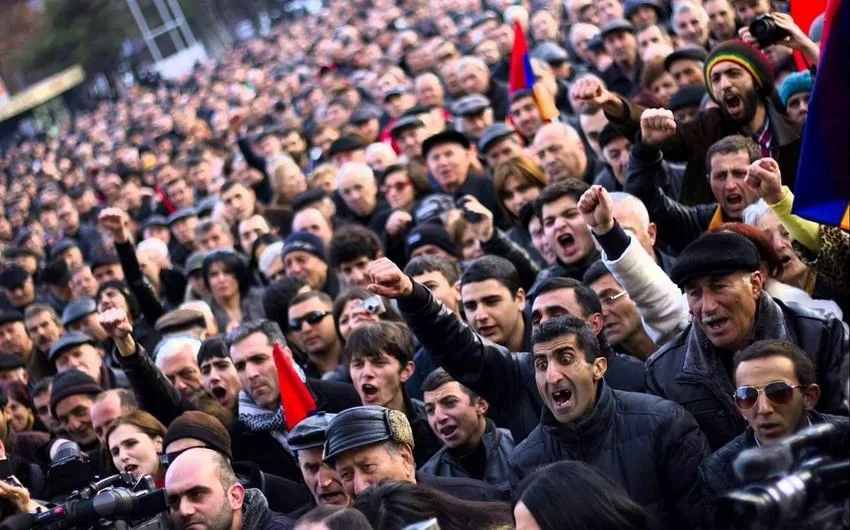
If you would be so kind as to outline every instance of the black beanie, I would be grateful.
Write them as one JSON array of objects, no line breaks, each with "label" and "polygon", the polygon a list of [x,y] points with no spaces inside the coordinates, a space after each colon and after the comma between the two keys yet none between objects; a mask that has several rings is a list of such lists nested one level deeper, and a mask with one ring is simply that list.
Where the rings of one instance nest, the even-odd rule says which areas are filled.
[{"label": "black beanie", "polygon": [[175,418],[169,426],[163,440],[163,449],[172,442],[181,439],[192,438],[202,441],[205,445],[232,460],[231,438],[227,429],[214,417],[201,411],[188,411]]},{"label": "black beanie", "polygon": [[56,417],[56,406],[61,400],[74,395],[88,395],[95,396],[105,391],[102,387],[86,373],[75,369],[71,369],[57,374],[53,379],[51,388],[50,401],[50,407],[52,415]]},{"label": "black beanie", "polygon": [[740,40],[731,40],[723,42],[712,49],[704,64],[704,73],[706,88],[713,100],[718,101],[711,89],[710,77],[711,69],[720,62],[729,61],[736,63],[747,71],[754,78],[754,85],[759,95],[766,98],[773,94],[775,87],[775,83],[772,65],[767,57],[758,49]]},{"label": "black beanie", "polygon": [[670,273],[671,279],[682,288],[692,278],[727,274],[735,272],[752,272],[758,270],[761,262],[760,254],[755,244],[743,236],[732,232],[716,232],[704,234],[688,245],[680,254]]},{"label": "black beanie", "polygon": [[441,224],[433,223],[422,223],[410,231],[405,241],[408,254],[409,256],[416,249],[425,245],[434,245],[444,250],[454,256],[458,255],[457,247]]}]

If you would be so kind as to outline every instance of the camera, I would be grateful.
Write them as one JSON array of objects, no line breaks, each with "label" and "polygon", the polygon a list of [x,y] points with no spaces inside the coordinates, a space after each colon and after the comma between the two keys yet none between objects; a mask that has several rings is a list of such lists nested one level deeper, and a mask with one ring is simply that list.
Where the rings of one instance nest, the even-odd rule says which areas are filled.
[{"label": "camera", "polygon": [[836,440],[838,428],[830,424],[818,424],[805,429],[774,446],[751,448],[740,453],[733,464],[736,474],[742,481],[750,483],[743,488],[726,494],[717,501],[718,527],[749,530],[816,529],[847,528],[850,504],[848,489],[850,485],[850,460],[833,460],[828,453],[842,443]]},{"label": "camera", "polygon": [[379,296],[376,295],[362,300],[362,307],[371,314],[378,315],[382,314],[387,311],[383,302]]},{"label": "camera", "polygon": [[473,212],[467,209],[465,205],[471,198],[464,196],[455,200],[455,206],[463,211],[463,215],[465,220],[470,223],[476,223],[482,220],[484,216],[479,213]]},{"label": "camera", "polygon": [[48,468],[45,481],[47,485],[46,498],[57,502],[65,497],[66,493],[84,488],[95,480],[95,471],[90,462],[87,454],[72,440],[59,439],[53,447],[54,455]]},{"label": "camera", "polygon": [[750,23],[749,28],[751,34],[756,40],[761,49],[774,44],[790,36],[790,33],[786,30],[777,26],[773,17],[769,14],[761,14]]}]

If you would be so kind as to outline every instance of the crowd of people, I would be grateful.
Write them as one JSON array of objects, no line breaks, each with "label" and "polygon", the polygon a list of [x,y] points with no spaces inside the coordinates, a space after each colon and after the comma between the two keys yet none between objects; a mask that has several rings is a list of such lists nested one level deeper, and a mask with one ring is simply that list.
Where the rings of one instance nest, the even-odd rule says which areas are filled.
[{"label": "crowd of people", "polygon": [[[0,218],[0,444],[2,517],[47,506],[65,494],[47,474],[60,440],[72,440],[96,475],[148,476],[167,492],[168,508],[161,518],[176,529],[243,530],[284,528],[397,530],[433,517],[443,530],[515,528],[526,530],[720,528],[716,500],[747,484],[732,464],[744,449],[776,445],[810,425],[831,424],[834,437],[825,456],[846,461],[850,447],[847,313],[850,309],[850,233],[792,215],[797,167],[819,52],[822,17],[805,29],[766,0],[470,0],[422,2],[328,0],[319,16],[307,14],[193,69],[184,79],[134,84],[125,97],[78,114],[55,135],[23,138],[0,155],[2,214]],[[518,32],[525,32],[536,86],[509,90],[511,55]],[[306,389],[312,411],[302,420],[287,406]]]}]

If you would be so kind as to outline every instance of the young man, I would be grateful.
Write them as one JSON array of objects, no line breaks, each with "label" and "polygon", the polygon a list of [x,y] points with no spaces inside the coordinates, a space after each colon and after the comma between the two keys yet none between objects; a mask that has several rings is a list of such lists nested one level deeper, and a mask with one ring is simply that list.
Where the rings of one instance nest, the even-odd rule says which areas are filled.
[{"label": "young man", "polygon": [[370,262],[384,255],[381,243],[376,234],[367,228],[359,225],[352,224],[336,230],[329,245],[328,260],[331,266],[336,269],[347,286],[352,287],[367,287],[368,279],[365,273],[366,268]]},{"label": "young man", "polygon": [[335,372],[341,361],[341,355],[342,345],[334,325],[333,310],[333,302],[328,295],[319,291],[313,290],[296,295],[290,303],[288,311],[288,330],[293,336],[294,341],[307,356],[307,360],[304,364],[304,369],[308,376],[318,378]]},{"label": "young man", "polygon": [[645,507],[663,527],[675,528],[697,524],[702,516],[701,499],[697,492],[697,467],[709,453],[708,444],[694,419],[679,405],[649,395],[613,390],[605,384],[604,377],[608,362],[590,325],[580,318],[568,315],[552,318],[535,327],[532,340],[534,375],[538,392],[545,405],[539,426],[514,451],[511,458],[511,482],[514,487],[541,466],[562,460],[580,460],[592,466],[622,486],[632,499]]},{"label": "young man", "polygon": [[520,279],[515,267],[503,257],[485,255],[471,262],[461,277],[461,299],[466,320],[475,332],[497,344],[504,346],[510,351],[527,351],[527,338],[530,338],[531,326],[526,323],[523,311],[525,304],[525,293],[520,284]]},{"label": "young man", "polygon": [[53,416],[57,421],[61,430],[73,441],[79,444],[81,449],[85,451],[95,450],[99,447],[98,440],[92,425],[91,412],[96,396],[103,392],[103,388],[93,379],[83,372],[73,369],[58,374],[53,380],[50,396],[50,409]]},{"label": "young man", "polygon": [[301,231],[291,233],[284,242],[282,257],[287,275],[303,277],[309,283],[312,289],[321,290],[328,294],[332,299],[336,297],[340,290],[339,279],[335,272],[328,266],[324,245],[319,237],[309,232]]},{"label": "young man", "polygon": [[197,361],[200,368],[203,388],[216,399],[219,405],[228,410],[236,412],[237,407],[238,395],[241,389],[241,385],[238,374],[228,353],[226,345],[220,337],[211,337],[203,342],[197,356]]},{"label": "young man", "polygon": [[404,389],[404,385],[414,372],[415,366],[412,360],[414,344],[411,332],[405,325],[393,322],[378,322],[357,328],[351,334],[345,344],[344,357],[348,366],[352,381],[363,405],[376,405],[403,412],[411,425],[415,442],[413,451],[417,467],[421,466],[440,448],[441,444],[428,425],[424,405],[421,401],[409,398]]},{"label": "young man", "polygon": [[429,374],[422,386],[427,417],[432,430],[445,445],[419,469],[423,473],[439,476],[466,477],[484,481],[506,492],[510,492],[509,475],[509,458],[514,446],[513,438],[508,430],[497,427],[486,415],[489,404],[475,393],[455,380],[441,367]]}]

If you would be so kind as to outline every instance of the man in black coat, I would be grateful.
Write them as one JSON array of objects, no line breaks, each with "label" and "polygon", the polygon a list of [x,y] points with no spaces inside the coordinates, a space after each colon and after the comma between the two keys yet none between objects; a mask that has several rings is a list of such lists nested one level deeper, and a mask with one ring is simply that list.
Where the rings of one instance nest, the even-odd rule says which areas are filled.
[{"label": "man in black coat", "polygon": [[539,426],[514,450],[511,460],[511,484],[515,488],[521,480],[546,464],[563,460],[578,460],[589,464],[623,487],[633,500],[647,508],[662,528],[680,528],[699,524],[703,512],[697,485],[697,468],[709,452],[708,443],[693,418],[679,405],[650,395],[613,390],[604,383],[607,360],[592,329],[584,320],[570,315],[551,319],[535,327],[532,339],[536,387],[545,405]]},{"label": "man in black coat", "polygon": [[744,431],[746,424],[736,408],[733,398],[733,354],[761,339],[781,339],[795,343],[810,355],[816,367],[816,380],[823,393],[817,407],[820,412],[837,413],[842,409],[842,384],[838,375],[842,353],[848,349],[841,322],[833,317],[824,317],[797,306],[787,306],[764,292],[760,253],[752,242],[740,235],[728,232],[705,234],[683,250],[671,274],[671,279],[684,289],[693,319],[688,327],[647,360],[647,388],[649,392],[679,403],[693,415],[715,450],[726,444]]},{"label": "man in black coat", "polygon": [[833,427],[831,442],[823,446],[835,460],[846,460],[850,451],[850,419],[845,415],[838,416],[815,412],[814,406],[820,396],[820,389],[815,381],[815,368],[809,356],[794,343],[778,340],[761,340],[735,354],[734,363],[736,407],[749,425],[745,431],[711,455],[700,467],[700,479],[706,500],[708,523],[713,522],[714,504],[718,497],[745,485],[733,471],[733,463],[742,451],[757,447],[768,447],[783,443],[790,436],[813,425],[827,424]]}]

